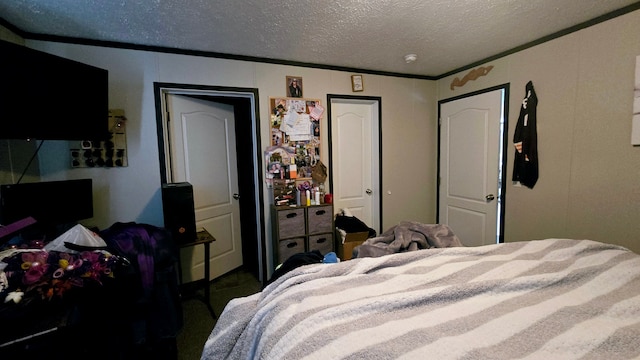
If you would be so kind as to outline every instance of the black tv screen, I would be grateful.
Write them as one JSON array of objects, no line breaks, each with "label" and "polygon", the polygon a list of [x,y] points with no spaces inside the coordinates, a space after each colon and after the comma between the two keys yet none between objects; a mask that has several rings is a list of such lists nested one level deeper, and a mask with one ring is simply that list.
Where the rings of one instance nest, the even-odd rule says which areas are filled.
[{"label": "black tv screen", "polygon": [[7,225],[27,217],[33,217],[37,222],[48,226],[53,225],[66,224],[93,217],[92,179],[72,180],[14,184],[0,186],[0,223]]},{"label": "black tv screen", "polygon": [[108,126],[108,71],[103,69],[8,42],[0,40],[0,139],[74,140],[105,140],[109,137]]}]

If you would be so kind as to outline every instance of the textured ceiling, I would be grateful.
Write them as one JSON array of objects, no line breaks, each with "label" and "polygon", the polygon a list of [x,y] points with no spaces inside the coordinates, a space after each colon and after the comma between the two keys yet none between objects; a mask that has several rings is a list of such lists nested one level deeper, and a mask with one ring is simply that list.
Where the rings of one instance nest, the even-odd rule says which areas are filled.
[{"label": "textured ceiling", "polygon": [[[219,53],[374,71],[437,77],[626,7],[640,8],[638,0],[345,0],[329,1],[293,0],[0,0],[0,18],[27,37],[36,34]],[[413,64],[404,63],[404,54],[416,53],[419,57]]]}]

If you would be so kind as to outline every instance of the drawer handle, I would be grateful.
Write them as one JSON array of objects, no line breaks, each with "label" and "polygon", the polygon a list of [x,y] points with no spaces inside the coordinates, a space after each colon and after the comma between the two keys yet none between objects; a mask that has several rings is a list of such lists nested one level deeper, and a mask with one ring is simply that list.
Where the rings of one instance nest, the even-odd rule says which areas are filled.
[{"label": "drawer handle", "polygon": [[299,214],[295,213],[290,213],[285,216],[288,218],[293,218],[297,216]]},{"label": "drawer handle", "polygon": [[327,241],[327,238],[320,238],[318,239],[317,239],[316,243],[319,244],[321,244]]},{"label": "drawer handle", "polygon": [[286,247],[289,248],[293,248],[297,246],[298,245],[297,242],[291,242],[287,244]]},{"label": "drawer handle", "polygon": [[326,213],[326,211],[324,210],[318,210],[317,212],[316,210],[316,215],[322,215]]}]

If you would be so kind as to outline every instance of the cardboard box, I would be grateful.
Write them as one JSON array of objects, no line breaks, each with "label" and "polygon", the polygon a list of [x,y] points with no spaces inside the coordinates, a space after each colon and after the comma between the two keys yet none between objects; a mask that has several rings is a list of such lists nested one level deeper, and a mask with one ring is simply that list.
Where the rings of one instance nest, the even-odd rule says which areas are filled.
[{"label": "cardboard box", "polygon": [[343,243],[342,238],[339,232],[340,231],[336,231],[337,245],[337,254],[342,261],[349,260],[352,258],[352,253],[354,248],[362,244],[368,237],[369,233],[367,232],[347,233]]}]

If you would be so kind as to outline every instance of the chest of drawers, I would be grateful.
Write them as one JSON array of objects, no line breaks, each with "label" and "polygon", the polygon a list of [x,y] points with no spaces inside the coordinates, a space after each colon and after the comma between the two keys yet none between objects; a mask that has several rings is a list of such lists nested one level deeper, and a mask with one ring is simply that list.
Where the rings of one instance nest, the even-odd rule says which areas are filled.
[{"label": "chest of drawers", "polygon": [[329,252],[334,251],[334,221],[333,206],[330,204],[304,207],[272,206],[273,236],[273,244],[274,262],[276,266],[284,261],[293,254],[317,250],[324,255]]}]

